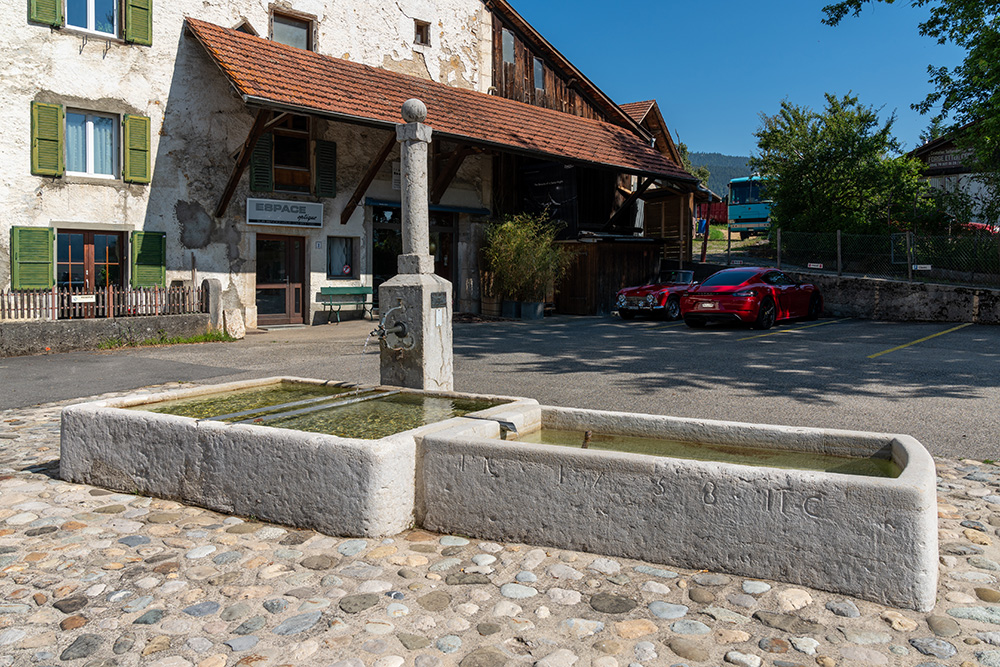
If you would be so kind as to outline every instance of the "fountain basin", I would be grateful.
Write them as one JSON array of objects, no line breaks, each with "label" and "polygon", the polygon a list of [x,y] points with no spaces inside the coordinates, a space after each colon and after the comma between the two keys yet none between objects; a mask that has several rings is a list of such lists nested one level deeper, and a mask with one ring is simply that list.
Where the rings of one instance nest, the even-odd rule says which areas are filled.
[{"label": "fountain basin", "polygon": [[[132,396],[71,406],[63,410],[60,474],[66,480],[176,500],[220,511],[344,536],[386,537],[413,526],[485,539],[529,543],[798,584],[924,612],[934,606],[937,582],[937,515],[934,462],[921,444],[909,436],[746,424],[540,406],[531,399],[373,388],[409,398],[424,398],[422,426],[407,421],[382,437],[350,437],[290,428],[337,430],[351,411],[304,422],[282,418],[258,424],[274,415],[254,402],[253,392],[298,385],[340,401],[353,386],[294,378],[271,379]],[[742,448],[758,465],[681,458],[601,449],[617,437],[666,440],[711,449]],[[889,469],[886,478],[775,466],[781,452],[882,459]],[[596,434],[590,449],[518,441],[541,429]],[[493,404],[460,417],[439,409],[438,399],[453,399],[469,408]],[[222,413],[246,413],[228,406],[226,393],[242,393],[241,407],[252,404],[250,412],[221,422]]]},{"label": "fountain basin", "polygon": [[899,607],[927,611],[934,607],[937,583],[937,515],[934,462],[921,444],[909,436],[746,424],[522,405],[517,409],[525,426],[521,434],[542,428],[657,438],[730,447],[761,448],[850,456],[890,458],[899,468],[898,477],[875,477],[672,458],[500,440],[496,423],[465,421],[420,437],[417,460],[418,520],[427,530],[457,532],[489,540],[524,542],[799,584]]},{"label": "fountain basin", "polygon": [[[228,423],[150,411],[179,404],[205,405],[230,394],[297,385],[335,394],[352,387],[298,378],[269,379],[131,396],[70,406],[63,410],[60,473],[65,480],[100,486],[126,492],[172,499],[222,512],[316,530],[335,535],[382,538],[413,526],[415,450],[416,438],[453,422],[447,419],[373,439],[340,436],[251,423]],[[520,399],[437,392],[432,397],[511,403]],[[402,389],[398,395],[416,396],[425,394]],[[488,416],[494,408],[473,413]],[[436,410],[429,418],[436,419],[442,415]]]}]

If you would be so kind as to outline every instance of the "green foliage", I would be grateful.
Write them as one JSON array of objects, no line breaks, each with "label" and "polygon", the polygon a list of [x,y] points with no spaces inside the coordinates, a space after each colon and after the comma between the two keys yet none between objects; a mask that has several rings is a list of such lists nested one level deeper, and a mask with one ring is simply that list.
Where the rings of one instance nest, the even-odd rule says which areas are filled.
[{"label": "green foliage", "polygon": [[570,251],[553,243],[561,227],[551,222],[546,215],[534,215],[522,213],[493,222],[488,228],[483,253],[483,258],[488,276],[487,282],[493,295],[509,300],[536,302],[544,301],[549,286],[557,283],[565,273],[571,258]]},{"label": "green foliage", "polygon": [[887,227],[904,228],[927,205],[920,195],[927,187],[920,179],[921,163],[915,159],[893,156],[901,149],[892,134],[893,117],[881,123],[876,109],[860,104],[857,97],[826,94],[826,107],[820,112],[783,101],[779,113],[773,116],[761,115],[762,125],[756,132],[759,154],[751,159],[752,166],[768,179],[767,196],[775,201],[772,220],[784,230],[817,232],[841,230],[852,233],[884,232]]},{"label": "green foliage", "polygon": [[224,332],[215,331],[190,337],[168,337],[163,329],[158,332],[158,336],[140,339],[130,327],[123,327],[118,335],[102,340],[97,347],[103,350],[131,347],[204,343],[217,342],[232,342],[237,340]]},{"label": "green foliage", "polygon": [[[933,122],[940,124],[950,117],[954,122],[951,130],[974,123],[974,130],[956,134],[960,146],[971,148],[975,156],[974,169],[982,174],[981,180],[987,187],[988,195],[984,200],[985,205],[978,213],[994,221],[1000,219],[1000,2],[993,0],[908,0],[912,7],[930,7],[930,17],[918,26],[920,34],[936,39],[941,44],[950,42],[966,50],[965,60],[955,68],[927,66],[931,82],[936,88],[922,101],[911,106],[924,114],[936,110]],[[848,14],[858,16],[866,5],[878,2],[893,4],[896,0],[842,0],[824,7],[825,23],[836,27]]]},{"label": "green foliage", "polygon": [[681,142],[676,145],[681,158],[683,168],[689,173],[699,179],[699,180],[706,188],[711,174],[709,169],[704,166],[695,167],[692,163],[687,145]]}]

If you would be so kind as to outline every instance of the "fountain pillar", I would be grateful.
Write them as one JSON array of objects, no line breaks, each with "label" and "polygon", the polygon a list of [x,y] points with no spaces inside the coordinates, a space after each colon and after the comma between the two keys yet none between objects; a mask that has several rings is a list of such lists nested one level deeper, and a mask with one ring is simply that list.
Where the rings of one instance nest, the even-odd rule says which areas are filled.
[{"label": "fountain pillar", "polygon": [[396,126],[397,138],[401,145],[401,191],[403,252],[398,259],[398,274],[381,285],[379,291],[379,308],[385,333],[380,339],[380,376],[382,384],[428,390],[453,391],[452,306],[452,286],[450,282],[434,274],[434,258],[430,253],[428,174],[428,147],[432,138],[432,127],[423,124],[427,114],[425,104],[412,98],[403,104],[402,113],[405,123]]}]

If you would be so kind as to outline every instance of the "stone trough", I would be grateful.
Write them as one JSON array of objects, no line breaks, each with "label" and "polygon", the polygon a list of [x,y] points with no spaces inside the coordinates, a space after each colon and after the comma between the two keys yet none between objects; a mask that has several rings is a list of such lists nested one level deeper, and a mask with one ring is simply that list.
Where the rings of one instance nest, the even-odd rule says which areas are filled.
[{"label": "stone trough", "polygon": [[[429,529],[493,540],[521,542],[794,583],[904,608],[931,610],[937,584],[937,518],[934,463],[924,448],[910,436],[745,424],[545,407],[531,400],[443,393],[433,395],[504,400],[508,403],[372,441],[249,424],[228,424],[143,411],[142,405],[288,381],[317,382],[275,377],[269,380],[134,396],[67,407],[63,412],[61,474],[67,480],[182,501],[220,511],[346,536],[379,537],[395,534],[415,524]],[[686,442],[893,459],[901,471],[897,478],[882,478],[533,444],[501,439],[512,424],[520,438],[542,427],[669,439]]]}]

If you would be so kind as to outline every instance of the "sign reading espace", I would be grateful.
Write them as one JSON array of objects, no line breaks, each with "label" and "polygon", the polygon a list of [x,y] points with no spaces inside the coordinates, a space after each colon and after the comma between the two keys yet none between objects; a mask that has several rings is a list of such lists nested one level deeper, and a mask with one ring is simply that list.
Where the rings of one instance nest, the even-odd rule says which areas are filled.
[{"label": "sign reading espace", "polygon": [[318,203],[247,198],[247,225],[271,225],[319,228],[323,227],[323,203]]}]

